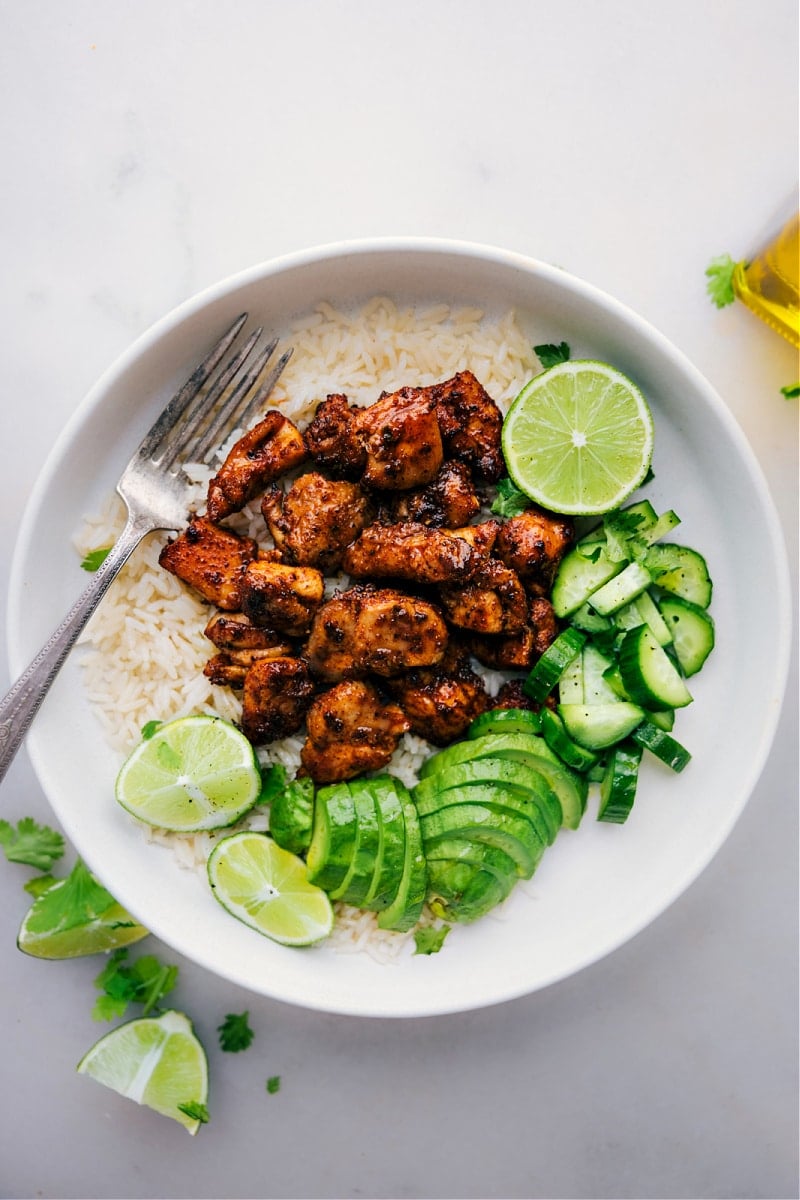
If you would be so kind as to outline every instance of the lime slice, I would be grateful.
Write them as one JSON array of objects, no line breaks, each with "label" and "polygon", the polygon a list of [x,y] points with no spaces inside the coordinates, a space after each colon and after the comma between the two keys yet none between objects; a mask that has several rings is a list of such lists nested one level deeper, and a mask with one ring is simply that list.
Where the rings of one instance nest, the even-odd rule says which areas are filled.
[{"label": "lime slice", "polygon": [[206,1105],[208,1096],[208,1072],[205,1052],[186,1015],[169,1009],[158,1017],[145,1017],[125,1023],[104,1036],[89,1050],[78,1065],[78,1072],[87,1075],[124,1096],[178,1121],[193,1135],[202,1121],[181,1111],[180,1106]]},{"label": "lime slice", "polygon": [[160,726],[150,738],[142,741],[123,765],[116,782],[116,798],[121,805],[135,817],[155,827],[178,832],[192,832],[224,827],[234,823],[255,804],[260,794],[261,776],[252,745],[234,725],[217,717],[198,715],[175,719]]},{"label": "lime slice", "polygon": [[330,935],[333,923],[333,910],[327,894],[308,881],[306,866],[301,859],[280,847],[266,834],[244,831],[225,838],[214,847],[208,859],[208,877],[215,896],[227,911],[257,931],[286,946],[307,946]]},{"label": "lime slice", "polygon": [[556,513],[583,515],[603,513],[616,507],[643,482],[652,458],[654,434],[652,415],[640,390],[618,370],[606,363],[584,360],[573,360],[558,364],[536,376],[521,391],[507,413],[502,429],[502,446],[509,475],[517,486],[540,506]]},{"label": "lime slice", "polygon": [[102,953],[132,944],[148,936],[148,930],[141,925],[86,872],[87,885],[81,889],[85,901],[82,912],[73,901],[63,906],[58,902],[74,887],[75,875],[74,871],[72,876],[57,882],[35,900],[22,922],[17,939],[18,948],[29,955],[45,959],[63,959]]}]

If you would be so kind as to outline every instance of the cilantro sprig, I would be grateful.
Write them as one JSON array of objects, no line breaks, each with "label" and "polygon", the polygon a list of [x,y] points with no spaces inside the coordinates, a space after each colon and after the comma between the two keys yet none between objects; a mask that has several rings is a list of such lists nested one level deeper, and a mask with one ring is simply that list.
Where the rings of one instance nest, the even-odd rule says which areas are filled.
[{"label": "cilantro sprig", "polygon": [[222,1024],[218,1026],[217,1030],[219,1037],[220,1046],[223,1051],[236,1053],[247,1049],[253,1041],[254,1033],[249,1024],[249,1011],[238,1014],[227,1013]]},{"label": "cilantro sprig", "polygon": [[62,835],[46,825],[40,825],[32,817],[23,817],[17,824],[15,829],[7,820],[0,820],[0,841],[8,861],[28,865],[43,871],[49,870],[56,861],[64,855],[65,843]]},{"label": "cilantro sprig", "polygon": [[530,506],[531,502],[528,496],[518,488],[511,478],[507,476],[498,481],[495,498],[491,506],[491,512],[495,515],[508,518],[518,515]]},{"label": "cilantro sprig", "polygon": [[557,344],[552,343],[536,345],[533,348],[543,368],[547,369],[557,364],[570,360],[571,352],[569,345],[564,341]]},{"label": "cilantro sprig", "polygon": [[131,1003],[142,1004],[144,1016],[158,1007],[161,1000],[176,987],[179,972],[177,966],[164,964],[154,955],[145,955],[129,964],[127,948],[120,948],[112,953],[105,967],[95,979],[95,985],[103,994],[96,998],[92,1015],[95,1020],[109,1020],[123,1016]]}]

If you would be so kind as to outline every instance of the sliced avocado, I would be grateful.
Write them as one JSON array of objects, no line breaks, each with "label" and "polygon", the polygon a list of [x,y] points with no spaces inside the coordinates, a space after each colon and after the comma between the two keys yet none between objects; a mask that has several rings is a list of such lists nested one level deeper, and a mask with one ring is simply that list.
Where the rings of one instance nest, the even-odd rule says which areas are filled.
[{"label": "sliced avocado", "polygon": [[491,872],[506,880],[513,886],[518,877],[515,861],[503,850],[485,843],[475,842],[469,839],[453,837],[430,842],[430,848],[426,855],[430,874],[434,862],[445,860],[462,863]]},{"label": "sliced avocado", "polygon": [[357,832],[357,825],[354,799],[346,783],[337,783],[319,789],[316,798],[313,831],[307,857],[307,870],[309,881],[326,891],[331,891],[341,886],[350,868]]},{"label": "sliced avocado", "polygon": [[[455,783],[429,799],[418,802],[418,811],[421,817],[426,816],[456,804],[484,804],[506,810],[515,815],[523,817],[531,824],[544,849],[553,843],[560,827],[546,796],[549,789],[543,780],[535,781],[541,789],[541,794],[534,788],[518,788],[492,780],[481,783],[468,783],[462,787]],[[457,768],[451,773],[456,776]]]},{"label": "sliced avocado", "polygon": [[313,780],[309,776],[289,781],[283,789],[270,801],[269,828],[270,834],[278,845],[296,855],[304,854],[310,843],[313,826],[315,787]]},{"label": "sliced avocado", "polygon": [[425,850],[435,841],[455,837],[481,842],[503,849],[515,862],[519,876],[528,878],[532,876],[544,851],[544,847],[530,822],[509,810],[485,804],[462,803],[446,807],[420,819]]},{"label": "sliced avocado", "polygon": [[413,927],[417,922],[424,906],[427,889],[427,869],[419,817],[409,792],[398,780],[396,785],[402,804],[405,829],[404,863],[402,876],[396,895],[390,904],[378,913],[377,921],[379,928],[404,931]]},{"label": "sliced avocado", "polygon": [[363,781],[349,781],[348,787],[354,802],[356,818],[356,835],[348,872],[339,886],[329,892],[331,899],[338,900],[360,907],[371,887],[376,865],[380,836],[376,803],[373,793],[365,787]]},{"label": "sliced avocado", "polygon": [[420,779],[426,779],[456,764],[485,757],[499,758],[522,763],[544,775],[562,807],[561,821],[567,828],[576,829],[585,810],[588,791],[587,779],[564,764],[539,735],[511,734],[490,735],[453,744],[427,760],[420,769]]},{"label": "sliced avocado", "polygon": [[[562,811],[560,803],[549,783],[537,765],[533,767],[507,759],[486,757],[458,764],[420,782],[414,789],[414,797],[421,815],[426,815],[454,800],[442,798],[454,788],[471,789],[482,785],[499,788],[510,795],[520,794],[526,798],[534,797],[541,812],[541,821],[544,825],[544,839],[547,845],[553,842],[562,823]],[[464,799],[474,799],[468,795]]]},{"label": "sliced avocado", "polygon": [[396,896],[403,873],[405,849],[405,824],[402,803],[394,779],[387,775],[364,780],[364,785],[374,796],[378,816],[379,830],[379,845],[372,882],[363,902],[363,907],[376,911],[386,908]]},{"label": "sliced avocado", "polygon": [[429,892],[431,907],[436,914],[448,920],[466,923],[481,918],[509,895],[514,882],[487,869],[459,861],[445,860],[436,860],[429,865]]}]

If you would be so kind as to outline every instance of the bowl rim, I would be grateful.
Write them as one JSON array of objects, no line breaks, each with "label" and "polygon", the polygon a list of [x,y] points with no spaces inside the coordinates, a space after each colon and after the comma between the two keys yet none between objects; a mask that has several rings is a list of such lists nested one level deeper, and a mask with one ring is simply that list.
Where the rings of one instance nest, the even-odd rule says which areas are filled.
[{"label": "bowl rim", "polygon": [[[778,516],[763,470],[737,421],[715,389],[695,366],[665,335],[619,300],[569,272],[520,253],[484,243],[434,237],[392,236],[341,240],[305,248],[262,261],[212,283],[178,304],[146,329],[105,370],[76,407],[50,450],[26,504],[13,552],[8,592],[7,643],[12,679],[26,666],[20,653],[24,608],[23,568],[31,538],[55,470],[76,431],[120,379],[143,356],[205,308],[251,284],[297,268],[347,256],[399,254],[446,255],[489,261],[551,281],[621,319],[633,336],[653,345],[674,369],[688,376],[715,412],[748,467],[750,481],[757,490],[767,522],[766,533],[777,577],[777,660],[773,668],[776,702],[773,713],[764,722],[759,743],[754,745],[747,776],[739,790],[740,800],[718,827],[716,837],[706,845],[654,913],[645,911],[639,920],[570,969],[556,971],[532,988],[524,987],[473,1003],[415,1010],[412,1014],[374,1011],[295,1000],[273,993],[273,998],[329,1012],[363,1016],[426,1016],[488,1006],[549,986],[599,961],[637,935],[662,914],[692,885],[724,844],[749,800],[768,759],[775,737],[790,670],[791,598],[788,556]],[[38,749],[29,742],[28,749],[37,779],[42,780]],[[215,970],[213,965],[194,956],[206,969]],[[253,987],[245,979],[234,980],[242,986]]]}]

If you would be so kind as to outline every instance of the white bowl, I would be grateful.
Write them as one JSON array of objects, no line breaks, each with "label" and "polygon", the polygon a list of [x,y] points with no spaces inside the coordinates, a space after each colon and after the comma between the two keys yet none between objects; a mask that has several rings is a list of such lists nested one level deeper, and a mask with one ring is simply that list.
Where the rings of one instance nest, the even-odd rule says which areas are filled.
[{"label": "white bowl", "polygon": [[678,777],[651,759],[643,770],[634,818],[624,827],[600,825],[589,811],[578,833],[563,832],[545,856],[531,886],[513,897],[506,920],[491,918],[453,930],[440,955],[408,955],[396,964],[380,965],[364,954],[344,955],[327,946],[303,952],[275,945],[230,917],[214,902],[203,876],[178,867],[158,848],[149,845],[112,797],[118,758],[105,746],[84,694],[75,655],[66,664],[28,736],[32,762],[53,809],[77,851],[121,902],[166,944],[210,970],[258,993],[315,1009],[365,1016],[418,1016],[477,1008],[534,991],[583,968],[627,941],[667,908],[711,861],[743,809],[770,750],[785,687],[789,638],[788,575],[781,535],[765,481],[745,440],[718,395],[680,353],[643,320],[598,290],[552,267],[495,248],[435,240],[391,239],[322,247],[257,266],[198,295],[157,323],[99,380],[61,436],[30,499],[13,562],[8,631],[12,671],[20,672],[63,616],[69,589],[77,595],[83,583],[70,542],[84,514],[96,510],[159,408],[184,377],[202,348],[242,310],[276,331],[323,299],[346,306],[382,293],[404,301],[472,303],[493,314],[515,309],[534,340],[567,340],[575,355],[608,360],[635,379],[649,398],[656,424],[655,479],[646,492],[658,509],[674,507],[683,519],[676,539],[703,550],[713,577],[717,647],[694,688],[696,702],[681,714],[678,736],[695,754],[689,768]]}]

